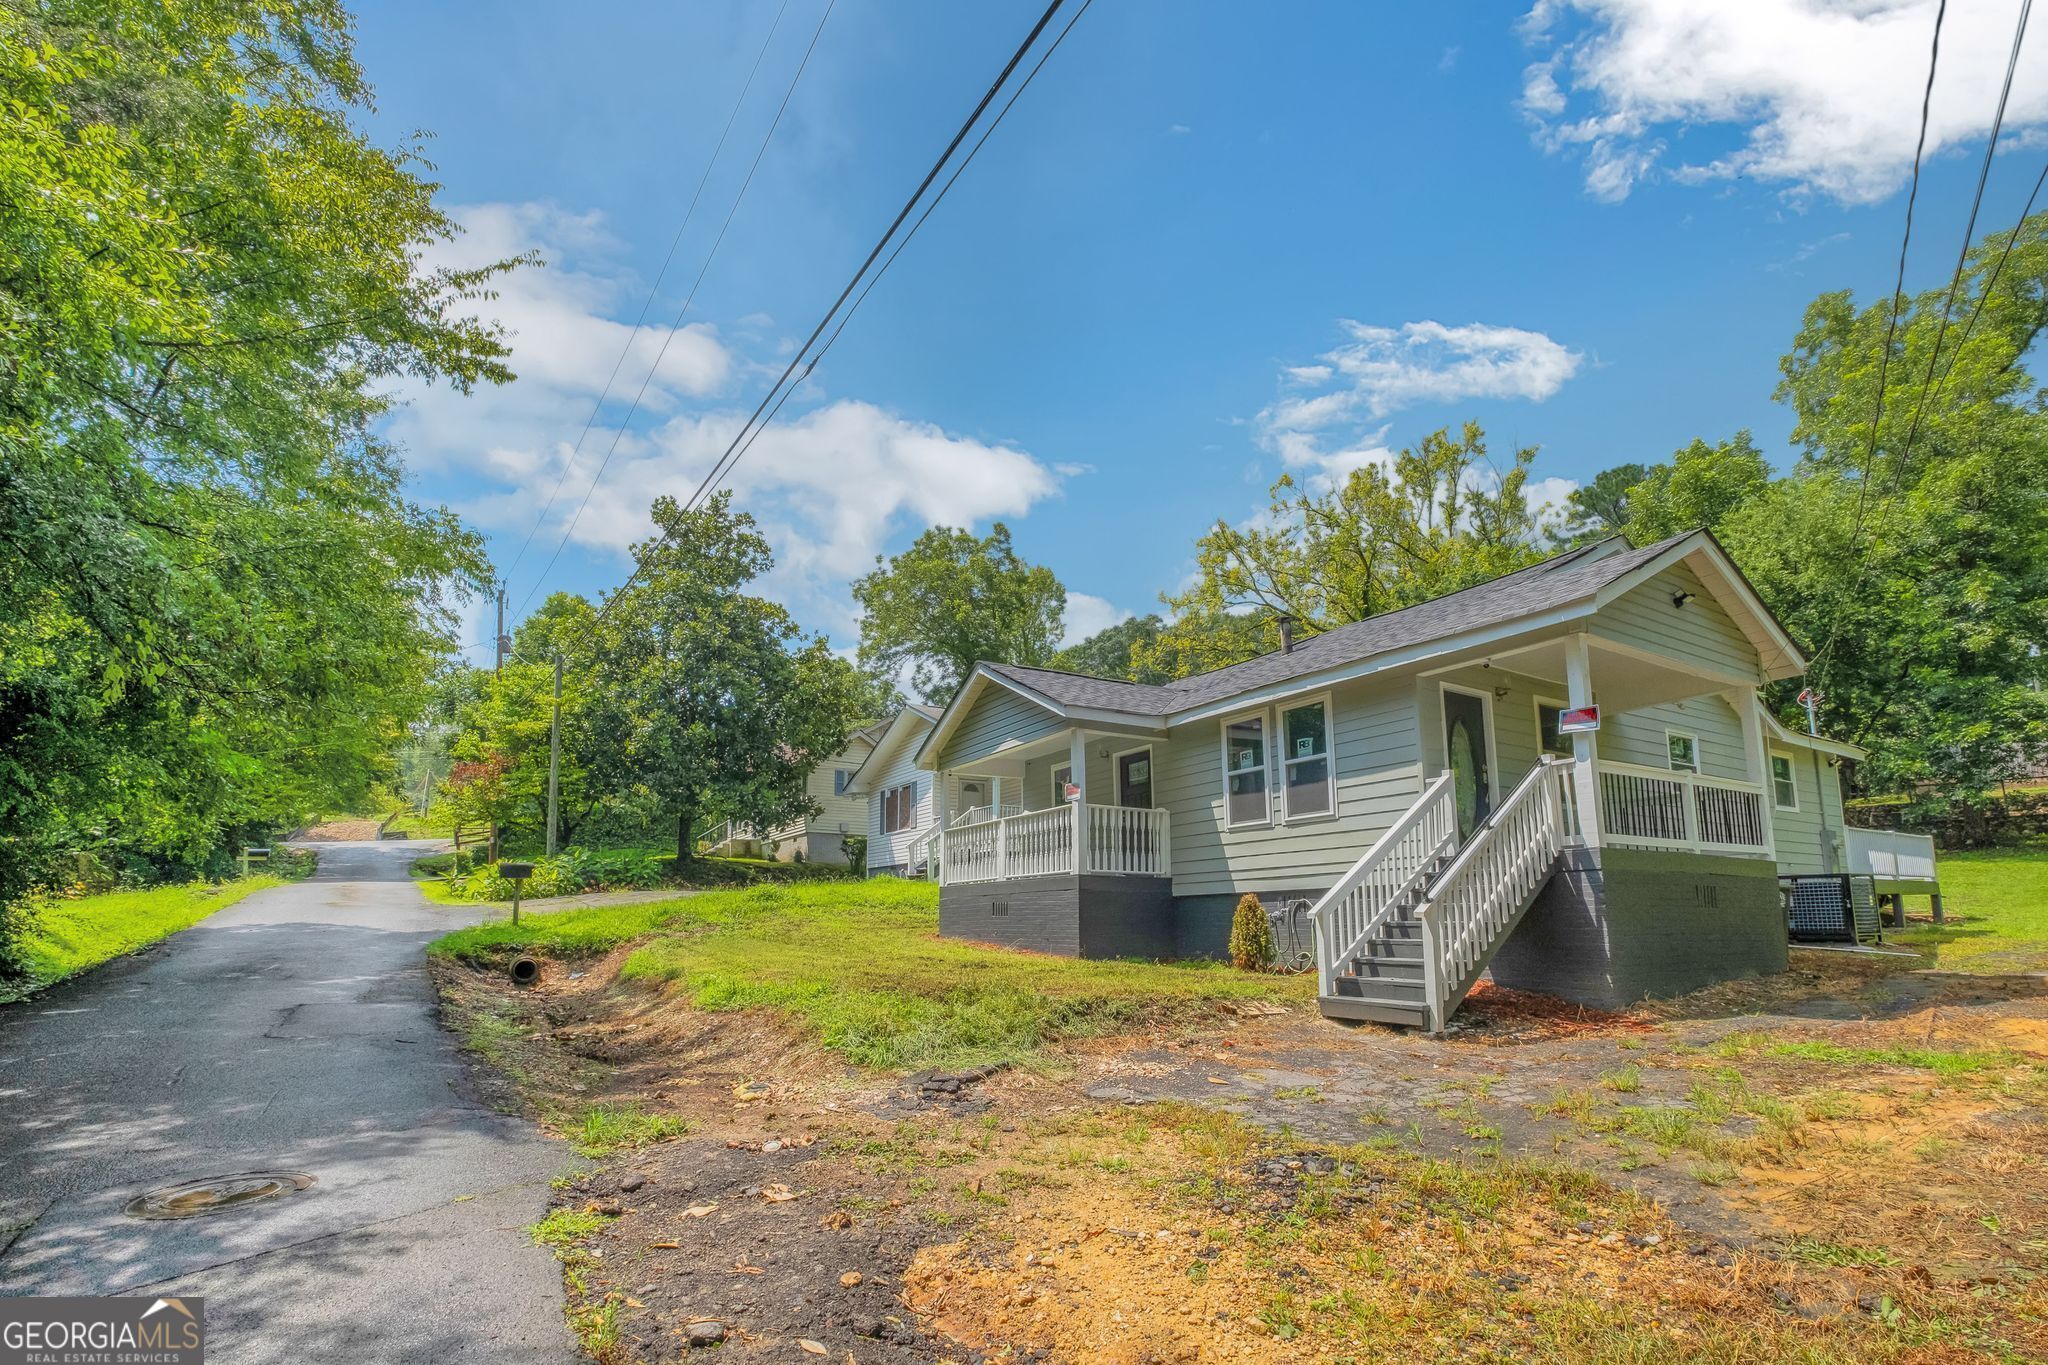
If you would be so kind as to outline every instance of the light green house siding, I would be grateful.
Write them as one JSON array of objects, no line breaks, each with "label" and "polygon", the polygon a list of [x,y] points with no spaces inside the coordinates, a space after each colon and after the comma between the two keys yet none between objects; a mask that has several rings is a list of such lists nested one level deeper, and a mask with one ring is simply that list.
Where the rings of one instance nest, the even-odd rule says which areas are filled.
[{"label": "light green house siding", "polygon": [[1042,707],[1001,686],[986,684],[948,740],[936,763],[942,769],[967,768],[1009,746],[1031,742],[1062,730],[1067,723]]},{"label": "light green house siding", "polygon": [[[1278,754],[1269,743],[1268,792],[1273,810],[1270,825],[1230,828],[1225,822],[1221,718],[1177,726],[1168,742],[1155,744],[1155,804],[1172,810],[1173,890],[1176,895],[1278,891],[1325,886],[1336,880],[1419,795],[1422,785],[1412,684],[1404,680],[1367,680],[1339,686],[1331,692],[1336,808],[1334,814],[1285,822],[1279,809]],[[1269,728],[1277,724],[1274,708],[1264,708]]]},{"label": "light green house siding", "polygon": [[1598,741],[1599,759],[1664,770],[1670,767],[1669,734],[1680,732],[1698,737],[1702,772],[1709,776],[1749,782],[1754,776],[1745,759],[1741,720],[1726,698],[1716,695],[1651,706],[1606,717]]},{"label": "light green house siding", "polygon": [[1799,808],[1795,811],[1776,808],[1773,813],[1779,872],[1811,874],[1843,871],[1844,818],[1839,767],[1831,766],[1828,756],[1800,746],[1773,746],[1775,751],[1791,757]]},{"label": "light green house siding", "polygon": [[[1718,601],[1711,596],[1691,568],[1681,562],[1657,574],[1602,608],[1590,624],[1593,635],[1683,662],[1761,682],[1760,664],[1754,646]],[[1681,592],[1694,594],[1683,606],[1675,606],[1672,599]]]}]

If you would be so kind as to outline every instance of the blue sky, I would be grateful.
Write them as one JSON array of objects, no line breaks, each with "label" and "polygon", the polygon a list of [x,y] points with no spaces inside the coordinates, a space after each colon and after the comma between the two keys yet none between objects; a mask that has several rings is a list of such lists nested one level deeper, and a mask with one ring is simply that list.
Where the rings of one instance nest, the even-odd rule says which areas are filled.
[{"label": "blue sky", "polygon": [[[779,553],[769,589],[842,647],[858,637],[847,581],[930,524],[1009,522],[1023,554],[1052,566],[1070,589],[1075,632],[1152,607],[1186,577],[1202,529],[1256,512],[1274,475],[1330,476],[1469,416],[1486,424],[1497,452],[1531,442],[1552,495],[1607,466],[1748,428],[1783,461],[1790,420],[1770,395],[1803,306],[1825,289],[1881,296],[1895,266],[1933,2],[1563,0],[1559,3],[1263,6],[1098,0],[732,483]],[[391,424],[426,499],[447,502],[487,533],[517,605],[555,587],[594,593],[621,580],[653,495],[692,489],[1037,14],[1039,3],[838,0],[731,228],[559,561],[541,577],[725,217],[826,0],[794,0],[751,3],[360,5],[358,52],[379,94],[371,130],[386,141],[427,128],[445,202],[471,229],[446,260],[540,252],[487,309],[512,331],[518,384],[480,396],[417,392]],[[1937,285],[1954,261],[2017,5],[1951,5],[1908,288]],[[1978,233],[2010,225],[2040,164],[2048,63],[2025,55]],[[767,55],[642,330],[631,328],[763,40]],[[623,374],[531,546],[518,553],[627,342]]]}]

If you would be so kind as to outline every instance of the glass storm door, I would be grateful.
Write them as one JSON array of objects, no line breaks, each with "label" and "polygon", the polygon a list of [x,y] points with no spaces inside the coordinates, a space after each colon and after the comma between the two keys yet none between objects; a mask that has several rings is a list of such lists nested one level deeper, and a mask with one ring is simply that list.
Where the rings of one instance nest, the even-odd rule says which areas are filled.
[{"label": "glass storm door", "polygon": [[1465,693],[1445,690],[1442,695],[1448,770],[1453,774],[1453,790],[1461,840],[1468,837],[1490,812],[1492,793],[1487,757],[1489,749],[1485,705],[1481,698]]}]

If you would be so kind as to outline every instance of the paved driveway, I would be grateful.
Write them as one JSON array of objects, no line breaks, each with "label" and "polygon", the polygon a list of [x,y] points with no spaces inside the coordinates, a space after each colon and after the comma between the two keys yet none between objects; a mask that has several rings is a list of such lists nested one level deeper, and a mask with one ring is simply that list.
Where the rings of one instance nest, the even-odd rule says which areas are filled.
[{"label": "paved driveway", "polygon": [[[549,1179],[568,1164],[568,1154],[523,1122],[486,1111],[469,1094],[456,1044],[437,1026],[422,946],[479,913],[429,906],[406,878],[406,867],[429,843],[323,844],[316,878],[258,894],[141,955],[106,966],[27,1005],[0,1011],[0,1294],[176,1293],[206,1297],[211,1361],[564,1361],[579,1355],[562,1322],[560,1280],[549,1254],[530,1245],[523,1230],[545,1212]],[[308,1192],[181,1221],[143,1221],[123,1215],[128,1200],[160,1185],[263,1169],[301,1170],[318,1178]]]}]

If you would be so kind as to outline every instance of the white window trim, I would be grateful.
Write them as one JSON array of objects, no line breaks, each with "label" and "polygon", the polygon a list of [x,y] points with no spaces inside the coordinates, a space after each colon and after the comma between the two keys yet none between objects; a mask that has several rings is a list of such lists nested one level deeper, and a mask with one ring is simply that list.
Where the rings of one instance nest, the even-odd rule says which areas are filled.
[{"label": "white window trim", "polygon": [[[1223,776],[1221,791],[1223,827],[1228,830],[1266,828],[1273,826],[1273,730],[1272,717],[1268,708],[1261,707],[1222,717],[1219,726],[1219,763]],[[1235,822],[1231,817],[1229,749],[1228,731],[1232,725],[1253,718],[1260,719],[1264,745],[1264,762],[1261,769],[1265,812],[1262,818]]]},{"label": "white window trim", "polygon": [[[1767,749],[1766,777],[1771,786],[1775,810],[1797,813],[1800,809],[1798,787],[1798,771],[1795,756],[1788,750],[1773,747]],[[1777,801],[1777,779],[1770,766],[1771,760],[1782,758],[1786,760],[1792,799],[1790,805]]]},{"label": "white window trim", "polygon": [[[1272,736],[1275,746],[1270,751],[1277,755],[1278,784],[1283,823],[1291,825],[1337,819],[1336,757],[1334,707],[1329,693],[1325,692],[1276,705]],[[1311,705],[1321,705],[1324,719],[1325,751],[1321,756],[1326,762],[1326,787],[1329,799],[1327,810],[1296,815],[1289,809],[1287,775],[1295,759],[1276,746],[1285,744],[1285,713],[1298,709],[1304,709]]]},{"label": "white window trim", "polygon": [[[1112,753],[1110,757],[1109,779],[1111,787],[1111,794],[1116,797],[1117,804],[1121,806],[1122,794],[1120,772],[1120,762],[1122,758],[1131,754],[1142,752],[1147,755],[1148,763],[1152,763],[1152,745],[1148,743]],[[1156,809],[1156,776],[1147,783],[1154,788],[1154,804],[1143,809]]]},{"label": "white window trim", "polygon": [[[1666,762],[1671,771],[1689,771],[1697,775],[1703,774],[1704,760],[1699,733],[1668,728],[1665,731],[1666,741]],[[1671,741],[1677,737],[1691,740],[1693,759],[1693,765],[1690,769],[1678,768],[1671,761]]]},{"label": "white window trim", "polygon": [[1489,813],[1509,794],[1502,790],[1502,772],[1498,757],[1498,725],[1493,696],[1489,690],[1441,681],[1438,685],[1439,699],[1435,724],[1440,773],[1450,771],[1444,699],[1445,694],[1454,692],[1477,698],[1481,703],[1486,730],[1488,779],[1489,785],[1487,805]]},{"label": "white window trim", "polygon": [[1560,739],[1563,745],[1563,753],[1554,755],[1543,747],[1541,720],[1541,711],[1545,706],[1555,708],[1561,712],[1570,709],[1568,702],[1553,697],[1538,695],[1532,699],[1532,710],[1535,726],[1536,748],[1539,758],[1546,755],[1569,758],[1575,755],[1575,747],[1570,734],[1560,732]]},{"label": "white window trim", "polygon": [[[917,826],[917,800],[915,790],[915,779],[896,784],[882,792],[881,831],[885,836],[900,834],[914,830]],[[904,791],[910,792],[903,813],[905,823],[893,828],[888,825],[890,801]]]},{"label": "white window trim", "polygon": [[1072,764],[1070,759],[1053,765],[1049,773],[1049,780],[1052,809],[1067,804],[1068,799],[1065,793],[1065,784],[1060,781],[1059,774],[1063,771],[1068,772],[1068,781],[1072,782]]}]

